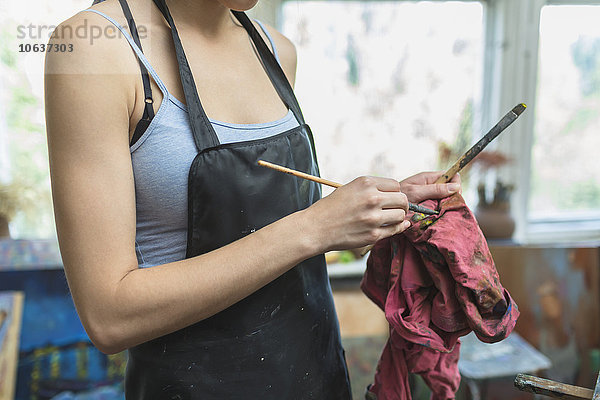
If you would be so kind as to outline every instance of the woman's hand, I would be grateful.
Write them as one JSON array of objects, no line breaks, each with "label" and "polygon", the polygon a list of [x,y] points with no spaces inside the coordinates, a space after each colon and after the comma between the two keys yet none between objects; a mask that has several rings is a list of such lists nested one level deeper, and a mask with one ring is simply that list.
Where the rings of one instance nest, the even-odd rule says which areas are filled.
[{"label": "woman's hand", "polygon": [[400,184],[401,191],[406,194],[409,201],[417,204],[428,199],[439,199],[447,197],[457,192],[461,193],[462,191],[460,175],[456,174],[450,182],[446,184],[436,184],[434,183],[439,177],[443,175],[444,171],[438,171],[434,172],[423,172],[412,176],[401,181]]},{"label": "woman's hand", "polygon": [[337,189],[331,194],[306,209],[308,228],[313,234],[317,246],[321,252],[349,249],[372,244],[381,239],[402,232],[411,225],[405,218],[408,207],[408,200],[406,195],[402,193],[400,184],[397,180],[375,177],[360,177]]}]

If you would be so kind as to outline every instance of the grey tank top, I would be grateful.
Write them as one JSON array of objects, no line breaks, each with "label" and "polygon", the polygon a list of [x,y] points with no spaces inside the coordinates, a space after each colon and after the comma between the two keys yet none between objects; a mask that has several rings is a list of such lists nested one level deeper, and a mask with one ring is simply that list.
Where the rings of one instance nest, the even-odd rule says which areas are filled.
[{"label": "grey tank top", "polygon": [[[160,106],[146,131],[130,148],[135,185],[136,209],[136,233],[135,248],[139,267],[149,267],[181,260],[185,258],[187,242],[187,183],[189,168],[197,153],[185,105],[171,94],[126,30],[110,17],[103,13],[92,9],[86,9],[106,18],[121,31],[160,89],[163,96]],[[275,121],[257,124],[233,124],[210,119],[221,144],[239,142],[269,137],[287,131],[299,125],[290,109],[284,118]],[[272,38],[260,22],[256,21],[262,29],[269,40],[275,56],[279,60]]]}]

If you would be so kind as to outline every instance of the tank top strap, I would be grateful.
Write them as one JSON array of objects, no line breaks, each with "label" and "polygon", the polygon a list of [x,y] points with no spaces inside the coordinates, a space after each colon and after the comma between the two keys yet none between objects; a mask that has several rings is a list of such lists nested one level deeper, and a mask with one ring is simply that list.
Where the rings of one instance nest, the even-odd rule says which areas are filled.
[{"label": "tank top strap", "polygon": [[278,53],[273,39],[272,36],[261,21],[257,19],[253,20],[259,25],[261,29],[265,34],[270,44],[273,51],[273,53],[278,63],[280,63],[280,61]]},{"label": "tank top strap", "polygon": [[155,81],[162,92],[165,99],[168,95],[168,91],[165,85],[159,77],[157,73],[151,65],[149,61],[137,45],[134,40],[124,28],[112,18],[104,13],[97,10],[91,9],[89,8],[82,11],[87,11],[95,13],[102,16],[114,25],[123,35],[127,40],[139,59]]}]

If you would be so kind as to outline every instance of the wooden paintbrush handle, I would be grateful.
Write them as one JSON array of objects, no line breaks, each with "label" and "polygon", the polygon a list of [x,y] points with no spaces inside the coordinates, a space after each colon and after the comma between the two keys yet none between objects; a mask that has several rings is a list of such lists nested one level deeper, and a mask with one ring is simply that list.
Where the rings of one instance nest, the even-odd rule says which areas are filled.
[{"label": "wooden paintbrush handle", "polygon": [[503,131],[519,117],[526,108],[525,103],[520,103],[511,110],[474,145],[461,157],[439,178],[434,182],[437,184],[450,182],[454,176],[473,160],[476,156],[480,154],[483,149]]},{"label": "wooden paintbrush handle", "polygon": [[[450,182],[455,175],[462,169],[460,165],[460,160],[456,163],[441,176],[433,183],[438,184],[444,184]],[[460,158],[462,159],[466,156],[464,156]]]},{"label": "wooden paintbrush handle", "polygon": [[[275,164],[262,160],[258,160],[258,165],[266,167],[282,172],[298,177],[316,182],[330,187],[337,188],[343,186],[342,184],[324,179],[320,177],[315,176],[299,171]],[[418,212],[430,215],[437,214],[438,212],[409,202],[409,208],[411,211]]]},{"label": "wooden paintbrush handle", "polygon": [[298,177],[313,181],[331,187],[338,188],[342,186],[342,184],[328,180],[299,171],[275,164],[262,160],[258,160],[258,165],[266,167],[282,172]]}]

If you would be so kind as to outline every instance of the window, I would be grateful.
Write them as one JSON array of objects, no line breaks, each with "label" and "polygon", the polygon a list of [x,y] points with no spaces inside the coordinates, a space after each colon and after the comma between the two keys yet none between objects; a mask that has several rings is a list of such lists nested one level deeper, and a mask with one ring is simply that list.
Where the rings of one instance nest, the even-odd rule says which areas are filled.
[{"label": "window", "polygon": [[[467,148],[519,102],[527,103],[529,109],[488,148],[510,155],[512,161],[494,176],[515,186],[511,201],[512,212],[517,222],[516,240],[600,239],[600,183],[597,151],[600,139],[600,1],[539,0],[535,1],[310,1],[290,0],[282,3],[278,26],[296,44],[299,59],[296,92],[317,139],[322,175],[345,182],[362,173],[401,178],[417,171],[447,167],[438,163],[437,143],[444,142],[455,151]],[[474,182],[467,182],[467,202],[476,206]],[[486,178],[470,173],[472,181]]]},{"label": "window", "polygon": [[483,58],[483,6],[478,2],[433,2],[289,1],[282,5],[282,30],[296,45],[298,56],[296,91],[306,118],[315,134],[322,176],[345,183],[360,175],[377,175],[401,178],[420,171],[438,168],[438,155],[441,142],[457,151],[464,151],[473,139],[473,119],[479,107]]},{"label": "window", "polygon": [[567,210],[571,216],[584,218],[591,215],[600,216],[600,163],[598,155],[600,142],[600,6],[586,5],[550,5],[542,8],[540,22],[539,68],[537,102],[532,153],[530,215],[533,221],[559,217]]}]

